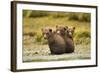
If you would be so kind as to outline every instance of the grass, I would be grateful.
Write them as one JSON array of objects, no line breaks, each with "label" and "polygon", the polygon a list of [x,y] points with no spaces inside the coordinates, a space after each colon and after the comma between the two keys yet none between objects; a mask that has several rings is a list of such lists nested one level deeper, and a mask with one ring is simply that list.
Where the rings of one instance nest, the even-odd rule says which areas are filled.
[{"label": "grass", "polygon": [[[23,32],[24,34],[30,34],[30,33],[33,33],[33,34],[36,33],[35,35],[35,40],[37,41],[35,43],[46,43],[47,44],[45,41],[45,40],[43,40],[42,33],[41,30],[43,27],[50,27],[52,28],[55,29],[56,25],[64,25],[64,26],[69,26],[69,27],[75,26],[76,27],[76,30],[75,30],[75,37],[74,38],[76,40],[76,43],[79,43],[80,44],[80,43],[85,43],[84,41],[86,38],[89,38],[89,40],[86,40],[86,41],[89,41],[89,42],[86,42],[86,44],[91,42],[89,40],[90,40],[90,23],[89,22],[70,21],[68,20],[69,19],[64,17],[64,18],[57,18],[57,19],[51,18],[51,17],[40,17],[40,18],[25,18],[23,19],[23,23],[24,25],[23,26],[24,26],[24,31]],[[83,40],[83,41],[80,41],[80,38],[81,38],[81,40]]]}]

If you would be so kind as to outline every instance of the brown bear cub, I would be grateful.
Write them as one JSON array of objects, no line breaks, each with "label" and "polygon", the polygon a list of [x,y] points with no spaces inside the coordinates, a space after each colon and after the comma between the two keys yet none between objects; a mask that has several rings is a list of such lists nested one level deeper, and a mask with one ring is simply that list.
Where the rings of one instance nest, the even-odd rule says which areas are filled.
[{"label": "brown bear cub", "polygon": [[53,30],[49,28],[44,28],[42,29],[43,37],[48,40],[48,44],[51,52],[51,54],[62,54],[66,52],[66,45],[65,40],[61,37],[63,36],[58,35],[55,31],[51,31]]},{"label": "brown bear cub", "polygon": [[69,29],[68,27],[66,33],[69,38],[73,39],[73,35],[75,31],[75,27],[70,27]]},{"label": "brown bear cub", "polygon": [[56,26],[56,33],[60,35],[62,38],[63,36],[64,41],[65,39],[66,47],[66,53],[70,53],[74,52],[75,46],[74,48],[74,43],[73,36],[75,29],[75,27],[71,28],[70,28],[66,26],[67,27],[60,26]]}]

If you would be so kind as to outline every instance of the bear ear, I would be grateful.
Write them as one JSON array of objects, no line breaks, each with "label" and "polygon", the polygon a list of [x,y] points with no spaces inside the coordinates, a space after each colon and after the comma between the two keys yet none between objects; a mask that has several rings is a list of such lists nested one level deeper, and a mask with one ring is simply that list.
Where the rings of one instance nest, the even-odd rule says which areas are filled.
[{"label": "bear ear", "polygon": [[67,30],[68,28],[68,26],[66,26],[65,25],[64,30]]},{"label": "bear ear", "polygon": [[64,29],[65,30],[66,30],[65,26]]},{"label": "bear ear", "polygon": [[72,28],[75,30],[75,27]]},{"label": "bear ear", "polygon": [[52,32],[52,29],[50,27],[49,32]]}]

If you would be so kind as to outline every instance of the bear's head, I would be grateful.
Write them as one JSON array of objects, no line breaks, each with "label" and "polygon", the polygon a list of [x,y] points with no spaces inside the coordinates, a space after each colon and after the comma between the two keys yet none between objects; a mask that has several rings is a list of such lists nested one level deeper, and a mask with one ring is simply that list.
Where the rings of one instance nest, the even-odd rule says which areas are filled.
[{"label": "bear's head", "polygon": [[65,35],[65,31],[66,31],[68,27],[66,26],[67,27],[62,26],[58,26],[57,24],[56,29],[56,33],[61,35],[64,36]]},{"label": "bear's head", "polygon": [[51,35],[52,37],[52,29],[50,28],[42,28],[42,30],[41,28],[44,39],[48,39]]},{"label": "bear's head", "polygon": [[75,27],[62,26],[56,26],[56,33],[61,35],[62,36],[66,36],[67,34],[67,37],[73,38],[74,30],[75,32]]},{"label": "bear's head", "polygon": [[73,35],[75,31],[75,27],[68,27],[66,31],[67,37],[73,38]]}]

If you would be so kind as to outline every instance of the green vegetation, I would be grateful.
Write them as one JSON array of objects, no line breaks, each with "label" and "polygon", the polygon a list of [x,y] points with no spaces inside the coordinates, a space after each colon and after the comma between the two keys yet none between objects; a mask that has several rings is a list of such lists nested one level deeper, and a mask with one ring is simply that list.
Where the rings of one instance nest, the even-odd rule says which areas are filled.
[{"label": "green vegetation", "polygon": [[88,13],[69,13],[68,19],[70,20],[74,20],[82,22],[90,22],[90,17],[92,16]]},{"label": "green vegetation", "polygon": [[[85,51],[90,51],[91,33],[90,34],[91,27],[90,29],[91,25],[90,21],[91,17],[91,14],[89,13],[69,12],[57,12],[45,11],[23,10],[23,35],[24,39],[23,40],[24,52],[23,54],[25,58],[26,59],[26,56],[29,56],[40,55],[38,54],[43,55],[47,55],[51,52],[48,50],[47,51],[45,50],[50,48],[48,46],[44,47],[44,45],[47,45],[47,40],[44,39],[42,35],[41,29],[44,27],[50,27],[54,29],[55,29],[56,25],[61,25],[65,26],[74,27],[72,26],[76,27],[74,37],[75,47],[77,48],[74,50],[79,53],[79,52],[81,49],[83,53],[82,55],[78,54],[77,55],[76,53],[76,57],[71,55],[68,56],[70,57],[64,58],[66,57],[59,58],[57,59],[56,60],[64,60],[81,59],[85,59],[90,58],[90,53]],[[26,61],[50,61],[50,60],[38,58],[38,59],[25,60]],[[88,54],[88,56],[86,55],[84,55],[84,52],[86,52],[86,54]],[[76,46],[78,46],[81,45],[80,47],[76,47]],[[86,47],[83,46],[88,46],[88,48]],[[53,60],[54,60],[56,59],[50,59]],[[40,46],[41,45],[43,46]],[[34,46],[36,47],[33,47]],[[83,47],[85,48],[82,48]]]},{"label": "green vegetation", "polygon": [[[23,32],[24,34],[35,35],[32,37],[36,36],[36,39],[35,37],[36,42],[34,43],[39,43],[48,44],[44,41],[43,40],[42,34],[41,32],[41,28],[46,27],[50,27],[55,28],[56,25],[61,25],[70,26],[74,26],[76,27],[75,36],[76,43],[81,43],[79,44],[85,43],[85,42],[85,39],[90,38],[90,18],[91,18],[89,13],[81,13],[67,12],[69,13],[61,12],[56,12],[42,11],[38,11],[24,10],[23,13],[23,19],[24,17],[23,21],[24,27],[24,32]],[[86,40],[87,41],[88,41],[90,42],[86,43],[87,44],[91,42],[89,40]],[[81,42],[80,40],[81,38]]]}]

